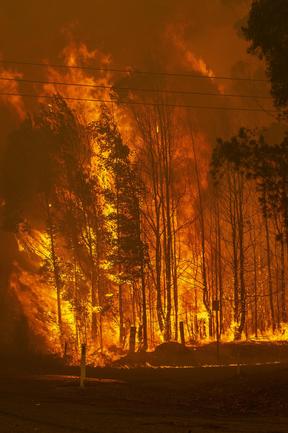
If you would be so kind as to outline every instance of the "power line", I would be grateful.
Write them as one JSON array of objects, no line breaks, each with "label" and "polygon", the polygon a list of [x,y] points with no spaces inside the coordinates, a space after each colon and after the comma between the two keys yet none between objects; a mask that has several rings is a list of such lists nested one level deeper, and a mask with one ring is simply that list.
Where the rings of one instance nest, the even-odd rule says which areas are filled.
[{"label": "power line", "polygon": [[[263,109],[252,108],[244,107],[234,107],[212,106],[200,106],[196,105],[176,104],[155,103],[132,101],[125,101],[109,100],[90,98],[62,97],[64,96],[60,95],[63,100],[86,102],[109,103],[117,103],[127,105],[140,105],[147,106],[179,108],[196,109],[212,110],[233,111],[259,112],[263,112]],[[25,93],[15,93],[17,92],[9,93],[1,92],[0,96],[5,96],[10,97],[19,96],[24,97],[39,98],[54,99],[56,95],[40,95]],[[266,110],[267,113],[277,113],[277,110]]]},{"label": "power line", "polygon": [[173,90],[158,89],[148,88],[128,87],[124,87],[101,85],[81,83],[77,83],[58,81],[32,80],[19,78],[4,77],[0,76],[0,81],[13,81],[21,83],[38,84],[46,84],[68,86],[76,87],[91,88],[109,90],[116,90],[135,91],[157,93],[169,94],[182,95],[207,96],[222,97],[235,97],[251,99],[259,99],[272,100],[271,96],[255,95],[231,94],[224,94],[208,92],[189,91]]},{"label": "power line", "polygon": [[176,72],[152,71],[147,71],[130,68],[113,68],[109,67],[105,68],[99,68],[91,66],[73,65],[56,64],[52,63],[30,62],[24,61],[4,60],[0,60],[0,64],[16,65],[29,66],[46,67],[68,69],[78,69],[95,71],[100,72],[109,72],[129,74],[147,75],[156,76],[179,77],[185,77],[193,79],[211,79],[228,80],[235,81],[258,82],[268,83],[271,82],[267,79],[261,79],[242,77],[221,76],[213,75],[205,76],[205,75],[180,72]]}]

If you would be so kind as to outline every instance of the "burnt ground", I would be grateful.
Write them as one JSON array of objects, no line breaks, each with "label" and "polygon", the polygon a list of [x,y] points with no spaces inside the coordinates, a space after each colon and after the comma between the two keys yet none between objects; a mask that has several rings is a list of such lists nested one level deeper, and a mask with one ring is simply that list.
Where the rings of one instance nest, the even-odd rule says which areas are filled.
[{"label": "burnt ground", "polygon": [[277,364],[253,366],[242,366],[238,375],[237,367],[151,368],[88,368],[88,377],[97,379],[89,380],[84,390],[79,389],[78,380],[70,375],[78,374],[78,369],[69,367],[53,368],[48,367],[32,371],[21,372],[19,368],[9,367],[7,363],[1,366],[0,389],[0,433],[7,433],[85,433],[200,433],[220,432],[227,433],[288,433],[288,364]]},{"label": "burnt ground", "polygon": [[218,352],[216,342],[200,345],[188,346],[184,346],[176,342],[163,343],[156,347],[154,351],[150,352],[139,352],[131,354],[127,354],[113,362],[114,366],[130,367],[157,366],[192,366],[215,365],[228,365],[241,363],[242,364],[271,363],[276,362],[288,363],[288,344],[286,341],[270,342],[264,341],[260,342],[250,341],[243,341],[238,343],[232,342],[219,344]]}]

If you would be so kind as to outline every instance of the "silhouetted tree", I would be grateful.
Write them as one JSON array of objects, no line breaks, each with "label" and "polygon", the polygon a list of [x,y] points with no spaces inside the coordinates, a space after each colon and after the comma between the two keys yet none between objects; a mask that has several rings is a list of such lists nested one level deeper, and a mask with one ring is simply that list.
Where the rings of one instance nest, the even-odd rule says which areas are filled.
[{"label": "silhouetted tree", "polygon": [[[255,54],[259,57],[265,59],[267,67],[267,72],[272,84],[272,93],[277,107],[284,109],[287,108],[288,102],[288,29],[287,25],[288,19],[288,4],[286,0],[254,0],[252,4],[246,27],[243,29],[245,36],[251,43],[249,51]],[[286,109],[286,116],[288,113]]]}]

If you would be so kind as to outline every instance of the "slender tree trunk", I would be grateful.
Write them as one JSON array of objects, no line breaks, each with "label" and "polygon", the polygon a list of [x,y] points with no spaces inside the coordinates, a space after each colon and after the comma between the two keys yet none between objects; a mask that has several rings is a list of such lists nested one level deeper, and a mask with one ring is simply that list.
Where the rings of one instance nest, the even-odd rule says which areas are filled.
[{"label": "slender tree trunk", "polygon": [[[239,235],[239,265],[240,287],[240,304],[241,314],[239,327],[237,331],[236,339],[240,339],[245,326],[246,318],[246,294],[245,279],[244,275],[245,271],[244,245],[244,230],[243,207],[243,199],[242,192],[239,191],[239,199],[238,203],[239,211],[238,227]],[[239,187],[242,189],[242,186]]]},{"label": "slender tree trunk", "polygon": [[270,238],[268,220],[268,218],[265,214],[264,219],[265,234],[266,240],[267,260],[268,282],[269,298],[270,306],[271,320],[273,332],[274,332],[276,328],[275,319],[274,303],[273,298],[273,287],[272,280],[271,259]]},{"label": "slender tree trunk", "polygon": [[[175,321],[174,325],[175,335],[175,340],[178,341],[178,320],[179,322],[178,315],[178,279],[177,258],[177,241],[176,234],[175,219],[175,215],[173,218],[173,293],[174,303]],[[180,258],[180,252],[179,250],[178,255]]]},{"label": "slender tree trunk", "polygon": [[235,191],[235,176],[232,180],[230,174],[228,174],[229,196],[229,217],[231,229],[232,241],[232,248],[233,254],[232,261],[233,283],[234,314],[235,338],[237,333],[236,330],[236,326],[239,322],[239,277],[238,279],[239,272],[238,249],[238,244],[237,221]]},{"label": "slender tree trunk", "polygon": [[120,284],[118,286],[118,297],[119,315],[119,343],[121,347],[123,346],[124,342],[124,323],[123,304],[123,286],[124,285]]},{"label": "slender tree trunk", "polygon": [[222,264],[222,257],[221,236],[220,216],[219,207],[219,203],[217,203],[217,210],[216,208],[217,214],[217,221],[216,219],[217,227],[217,255],[218,261],[217,265],[218,269],[219,293],[219,337],[221,338],[222,333],[224,332],[223,325],[223,285]]},{"label": "slender tree trunk", "polygon": [[257,263],[256,242],[255,235],[255,231],[254,234],[253,239],[251,235],[251,240],[253,252],[253,274],[254,294],[254,329],[255,337],[258,338],[258,287],[258,283],[257,270],[258,272]]},{"label": "slender tree trunk", "polygon": [[56,290],[57,302],[57,319],[59,330],[61,342],[62,345],[63,330],[62,327],[62,319],[61,296],[61,292],[62,284],[57,255],[55,249],[55,230],[52,219],[51,210],[51,205],[46,196],[47,223],[48,227],[48,233],[50,242],[50,246],[51,260],[53,272],[54,282]]},{"label": "slender tree trunk", "polygon": [[145,274],[145,270],[143,261],[142,260],[141,269],[141,280],[142,300],[142,314],[143,334],[143,349],[145,352],[148,348],[148,344],[147,325],[147,310],[146,293]]},{"label": "slender tree trunk", "polygon": [[195,141],[193,131],[191,130],[192,147],[194,159],[195,167],[195,171],[197,187],[199,206],[200,233],[201,241],[201,247],[202,269],[203,295],[203,303],[208,314],[208,319],[209,335],[211,338],[213,334],[212,329],[212,312],[209,303],[209,293],[207,281],[206,258],[205,235],[205,229],[202,199],[199,171],[198,168],[198,163],[195,146]]},{"label": "slender tree trunk", "polygon": [[286,299],[286,294],[285,275],[285,252],[283,234],[280,239],[281,253],[281,310],[282,316],[281,318],[283,323],[287,323],[287,318]]}]

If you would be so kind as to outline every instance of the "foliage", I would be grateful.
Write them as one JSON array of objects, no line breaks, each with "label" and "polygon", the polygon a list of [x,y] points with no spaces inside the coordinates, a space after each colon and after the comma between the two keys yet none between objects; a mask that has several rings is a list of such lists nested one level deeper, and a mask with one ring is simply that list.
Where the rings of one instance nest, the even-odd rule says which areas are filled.
[{"label": "foliage", "polygon": [[287,25],[288,19],[288,4],[286,0],[254,0],[251,7],[247,25],[243,29],[245,37],[250,41],[250,46],[249,51],[255,54],[259,57],[265,59],[267,67],[267,72],[272,84],[272,94],[274,98],[276,106],[284,110],[287,116],[288,94],[288,29]]}]

